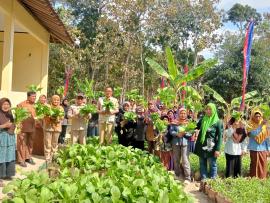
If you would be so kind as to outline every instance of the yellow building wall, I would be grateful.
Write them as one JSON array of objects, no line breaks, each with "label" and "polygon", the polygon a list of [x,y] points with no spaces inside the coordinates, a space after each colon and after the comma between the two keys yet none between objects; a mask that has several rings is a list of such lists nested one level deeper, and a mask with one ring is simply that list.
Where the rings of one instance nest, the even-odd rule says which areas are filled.
[{"label": "yellow building wall", "polygon": [[3,32],[0,32],[0,90],[1,88],[2,77],[2,73],[3,59],[3,40],[4,42],[3,36]]},{"label": "yellow building wall", "polygon": [[14,38],[13,64],[12,81],[12,91],[19,92],[23,92],[27,90],[27,86],[31,84],[39,85],[41,81],[42,61],[42,44],[32,36],[26,33],[15,33]]}]

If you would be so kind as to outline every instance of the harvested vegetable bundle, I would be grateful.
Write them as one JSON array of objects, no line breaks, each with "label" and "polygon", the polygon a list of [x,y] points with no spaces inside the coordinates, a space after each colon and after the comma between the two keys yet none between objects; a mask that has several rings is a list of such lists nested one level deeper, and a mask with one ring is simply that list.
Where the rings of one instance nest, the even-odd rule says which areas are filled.
[{"label": "harvested vegetable bundle", "polygon": [[135,122],[137,117],[136,113],[132,112],[125,112],[124,115],[124,119],[130,121],[134,121]]},{"label": "harvested vegetable bundle", "polygon": [[106,110],[110,110],[114,109],[114,105],[112,101],[108,100],[104,100],[103,104],[103,108],[104,106]]},{"label": "harvested vegetable bundle", "polygon": [[30,114],[28,110],[22,107],[14,107],[16,108],[12,108],[12,112],[15,118],[15,124],[17,125],[19,124],[25,120],[30,117]]},{"label": "harvested vegetable bundle", "polygon": [[50,110],[50,116],[52,119],[56,119],[64,117],[64,111],[63,110],[59,108],[51,107]]},{"label": "harvested vegetable bundle", "polygon": [[27,85],[27,90],[31,92],[40,92],[43,88],[37,86],[37,85],[32,84],[28,86]]},{"label": "harvested vegetable bundle", "polygon": [[191,133],[195,130],[197,126],[196,122],[190,122],[185,126],[179,126],[179,132],[191,132]]},{"label": "harvested vegetable bundle", "polygon": [[37,119],[43,119],[45,115],[46,116],[49,116],[50,114],[50,107],[46,105],[44,105],[38,102],[38,103],[35,104],[35,107]]},{"label": "harvested vegetable bundle", "polygon": [[79,112],[81,116],[87,116],[91,113],[95,113],[97,111],[96,106],[91,104],[89,104],[85,105],[85,106],[81,108]]},{"label": "harvested vegetable bundle", "polygon": [[160,120],[160,115],[157,113],[152,113],[151,112],[150,117],[154,124],[159,118]]},{"label": "harvested vegetable bundle", "polygon": [[154,121],[154,125],[159,132],[162,133],[166,131],[167,127],[166,122],[160,119],[158,119],[158,121],[157,119],[155,123]]},{"label": "harvested vegetable bundle", "polygon": [[242,113],[237,111],[235,111],[232,113],[232,117],[236,119],[236,120],[240,120],[242,116]]}]

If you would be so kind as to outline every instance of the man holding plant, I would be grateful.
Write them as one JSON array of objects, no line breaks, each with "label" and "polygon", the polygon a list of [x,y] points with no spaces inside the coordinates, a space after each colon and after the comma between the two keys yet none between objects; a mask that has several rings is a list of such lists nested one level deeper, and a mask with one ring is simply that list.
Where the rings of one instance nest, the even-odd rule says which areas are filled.
[{"label": "man holding plant", "polygon": [[33,144],[34,137],[35,133],[35,118],[36,114],[34,105],[35,105],[36,96],[36,92],[30,91],[31,92],[27,92],[27,100],[18,104],[18,107],[25,108],[29,112],[31,116],[23,121],[21,125],[20,133],[17,136],[17,161],[21,167],[27,167],[26,162],[33,165],[35,164],[32,158]]},{"label": "man holding plant", "polygon": [[111,87],[106,87],[105,90],[105,97],[102,97],[98,99],[98,103],[99,123],[99,130],[100,144],[110,144],[112,140],[112,136],[114,131],[115,115],[119,112],[119,105],[117,99],[112,96],[113,95],[113,91]]},{"label": "man holding plant", "polygon": [[82,115],[80,112],[80,111],[84,106],[85,108],[85,102],[84,104],[85,96],[81,93],[80,92],[77,96],[75,105],[71,105],[68,111],[68,118],[72,119],[71,120],[71,140],[72,144],[74,144],[78,142],[80,144],[86,144],[87,124],[89,117],[90,119],[91,114],[86,115]]}]

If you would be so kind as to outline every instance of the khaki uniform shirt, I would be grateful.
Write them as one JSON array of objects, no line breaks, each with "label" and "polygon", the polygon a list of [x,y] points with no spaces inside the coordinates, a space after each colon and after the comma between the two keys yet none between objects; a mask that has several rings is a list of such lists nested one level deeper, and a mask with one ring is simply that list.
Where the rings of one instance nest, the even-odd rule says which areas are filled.
[{"label": "khaki uniform shirt", "polygon": [[27,109],[31,116],[22,122],[22,127],[21,132],[34,132],[35,130],[35,119],[34,119],[36,116],[35,107],[34,109],[34,104],[30,104],[28,100],[27,100],[23,102],[22,102],[16,106],[21,107]]},{"label": "khaki uniform shirt", "polygon": [[82,108],[86,105],[84,104],[79,106],[77,105],[71,105],[71,106],[68,111],[68,118],[71,118],[71,130],[87,130],[87,125],[88,119],[89,119],[91,115],[87,116],[89,117],[87,118],[80,116],[79,112],[81,108]]}]

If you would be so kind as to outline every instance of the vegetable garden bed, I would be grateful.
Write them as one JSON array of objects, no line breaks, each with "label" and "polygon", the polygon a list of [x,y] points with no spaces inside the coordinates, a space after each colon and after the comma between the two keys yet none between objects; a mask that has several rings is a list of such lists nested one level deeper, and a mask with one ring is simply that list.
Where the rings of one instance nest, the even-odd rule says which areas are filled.
[{"label": "vegetable garden bed", "polygon": [[223,179],[220,178],[212,180],[207,180],[205,187],[205,192],[208,196],[211,199],[218,203],[235,203],[239,202],[252,203],[256,202],[265,203],[270,203],[270,179],[262,180],[255,178],[245,178],[241,177],[235,179],[231,178]]},{"label": "vegetable garden bed", "polygon": [[166,171],[155,157],[140,150],[136,150],[118,145],[106,146],[100,146],[96,144],[89,144],[87,145],[75,145],[59,151],[56,161],[58,174],[56,172],[56,177],[51,177],[45,172],[32,172],[24,180],[17,179],[8,184],[2,192],[8,193],[8,197],[2,202],[37,202],[41,203],[56,202],[124,202],[160,202],[164,203],[169,202],[192,202],[192,198],[183,192],[183,188],[179,181],[174,180],[174,176]]}]

